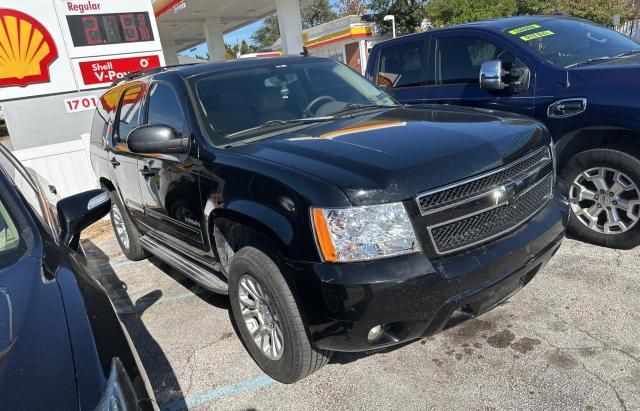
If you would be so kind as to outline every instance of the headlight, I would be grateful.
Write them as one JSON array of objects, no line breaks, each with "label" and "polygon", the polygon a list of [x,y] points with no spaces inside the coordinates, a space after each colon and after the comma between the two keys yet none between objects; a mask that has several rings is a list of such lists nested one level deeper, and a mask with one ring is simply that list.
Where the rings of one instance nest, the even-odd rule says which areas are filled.
[{"label": "headlight", "polygon": [[401,202],[380,205],[343,208],[313,208],[312,213],[314,229],[319,248],[323,259],[330,262],[346,262],[361,261],[400,255],[414,252],[419,250],[413,229],[406,211]]}]

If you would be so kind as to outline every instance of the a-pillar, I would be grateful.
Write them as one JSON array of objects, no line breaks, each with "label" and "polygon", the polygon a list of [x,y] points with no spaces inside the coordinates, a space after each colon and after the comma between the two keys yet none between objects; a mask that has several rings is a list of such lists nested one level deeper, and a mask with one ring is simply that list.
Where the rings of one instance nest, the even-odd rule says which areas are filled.
[{"label": "a-pillar", "polygon": [[210,61],[225,61],[225,47],[223,35],[223,25],[220,18],[212,18],[210,19],[206,19],[204,23],[204,29]]},{"label": "a-pillar", "polygon": [[275,0],[277,14],[281,39],[284,53],[289,54],[300,54],[303,50],[303,38],[299,0]]},{"label": "a-pillar", "polygon": [[178,56],[178,52],[176,43],[172,40],[162,41],[161,39],[161,44],[164,56],[165,61],[165,65],[169,66],[170,65],[178,65],[179,63]]}]

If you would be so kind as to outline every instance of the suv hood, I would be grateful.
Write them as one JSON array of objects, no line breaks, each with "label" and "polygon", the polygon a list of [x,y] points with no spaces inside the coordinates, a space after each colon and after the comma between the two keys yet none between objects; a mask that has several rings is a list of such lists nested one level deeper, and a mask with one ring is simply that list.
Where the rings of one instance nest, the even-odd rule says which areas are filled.
[{"label": "suv hood", "polygon": [[283,133],[273,138],[233,148],[243,153],[291,167],[319,177],[339,187],[354,205],[373,204],[407,199],[423,191],[439,187],[499,167],[551,141],[541,123],[513,114],[485,110],[429,105],[377,110],[365,114],[310,126],[294,132]]}]

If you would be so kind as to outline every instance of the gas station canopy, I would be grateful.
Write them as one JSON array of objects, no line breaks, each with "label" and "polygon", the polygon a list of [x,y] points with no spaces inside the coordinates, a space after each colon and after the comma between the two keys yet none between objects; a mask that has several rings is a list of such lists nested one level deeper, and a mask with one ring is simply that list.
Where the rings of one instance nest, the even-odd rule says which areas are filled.
[{"label": "gas station canopy", "polygon": [[283,40],[283,50],[288,53],[298,53],[302,51],[302,30],[298,0],[156,0],[152,3],[167,64],[177,64],[177,52],[194,46],[201,43],[206,42],[211,60],[224,60],[225,53],[223,35],[243,27],[261,19],[271,14],[277,13]]}]

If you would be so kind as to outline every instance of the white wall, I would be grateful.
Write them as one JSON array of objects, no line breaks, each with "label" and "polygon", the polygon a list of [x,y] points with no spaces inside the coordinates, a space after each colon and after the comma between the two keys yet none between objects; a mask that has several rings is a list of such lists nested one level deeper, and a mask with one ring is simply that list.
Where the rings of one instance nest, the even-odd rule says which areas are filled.
[{"label": "white wall", "polygon": [[45,179],[49,184],[54,185],[60,198],[66,197],[84,191],[99,187],[90,164],[88,153],[88,142],[84,144],[81,138],[77,140],[20,150],[12,152],[15,157],[22,162],[24,166],[32,169]]}]

